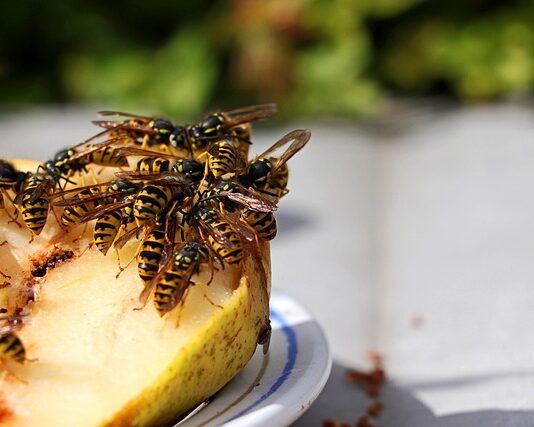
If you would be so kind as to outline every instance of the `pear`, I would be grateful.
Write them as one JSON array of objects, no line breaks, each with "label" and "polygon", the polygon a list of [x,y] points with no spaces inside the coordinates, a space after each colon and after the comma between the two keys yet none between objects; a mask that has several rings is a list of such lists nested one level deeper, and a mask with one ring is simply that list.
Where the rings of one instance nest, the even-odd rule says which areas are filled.
[{"label": "pear", "polygon": [[[172,423],[222,388],[245,366],[269,330],[270,256],[268,243],[251,243],[244,261],[238,266],[227,266],[214,272],[204,271],[195,276],[182,304],[161,319],[150,300],[143,308],[139,296],[144,286],[138,275],[136,263],[131,263],[117,279],[119,262],[124,264],[135,255],[138,241],[132,240],[118,253],[111,249],[105,257],[94,247],[90,247],[93,224],[77,226],[67,232],[63,231],[51,212],[44,230],[29,243],[31,235],[28,229],[11,222],[5,212],[0,212],[0,240],[9,242],[0,247],[0,269],[8,276],[0,288],[0,305],[11,313],[17,306],[22,316],[22,326],[16,331],[27,351],[24,364],[2,359],[0,367],[0,426],[152,426]],[[21,170],[35,168],[32,163],[16,161]]]}]

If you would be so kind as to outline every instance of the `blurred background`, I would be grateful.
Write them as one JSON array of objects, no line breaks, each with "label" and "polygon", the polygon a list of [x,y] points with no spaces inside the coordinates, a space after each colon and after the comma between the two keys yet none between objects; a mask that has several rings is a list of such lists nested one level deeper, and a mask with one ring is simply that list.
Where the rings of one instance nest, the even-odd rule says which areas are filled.
[{"label": "blurred background", "polygon": [[528,93],[534,82],[534,4],[527,0],[509,1],[452,0],[444,3],[415,0],[270,0],[227,0],[184,2],[121,0],[114,2],[79,0],[69,2],[28,0],[23,2],[6,4],[3,9],[4,23],[0,29],[0,88],[2,109],[10,109],[45,103],[102,103],[120,108],[158,112],[183,120],[188,120],[211,108],[269,101],[279,102],[283,118],[322,116],[368,119],[382,113],[390,95],[444,95],[463,102],[491,101]]},{"label": "blurred background", "polygon": [[[326,332],[335,360],[334,371],[325,393],[296,426],[318,425],[326,417],[352,423],[369,404],[366,394],[343,382],[345,367],[367,367],[367,351],[376,349],[383,357],[389,382],[385,390],[381,426],[532,426],[534,370],[532,331],[534,324],[534,197],[534,125],[532,103],[534,73],[534,1],[451,0],[444,2],[413,0],[246,0],[150,1],[29,0],[3,4],[3,22],[0,28],[0,145],[3,156],[45,159],[61,148],[84,140],[98,130],[90,124],[98,108],[164,115],[179,123],[196,120],[208,111],[264,102],[278,102],[280,115],[257,128],[251,154],[259,153],[288,131],[302,126],[312,129],[313,139],[290,163],[289,193],[278,210],[279,235],[273,242],[273,286],[309,308]],[[341,394],[353,402],[335,406]]]}]

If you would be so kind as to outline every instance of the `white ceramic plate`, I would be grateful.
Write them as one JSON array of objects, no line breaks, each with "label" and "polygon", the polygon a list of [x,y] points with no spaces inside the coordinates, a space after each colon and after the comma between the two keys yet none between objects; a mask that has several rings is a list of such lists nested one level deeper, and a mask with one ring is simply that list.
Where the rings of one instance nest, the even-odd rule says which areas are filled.
[{"label": "white ceramic plate", "polygon": [[273,329],[269,353],[265,357],[259,346],[251,361],[238,376],[207,403],[181,422],[175,425],[181,427],[219,426],[232,427],[279,427],[286,426],[297,419],[307,409],[320,393],[329,377],[332,361],[325,335],[317,323],[304,308],[290,298],[278,292],[273,292],[271,299],[271,320]]}]

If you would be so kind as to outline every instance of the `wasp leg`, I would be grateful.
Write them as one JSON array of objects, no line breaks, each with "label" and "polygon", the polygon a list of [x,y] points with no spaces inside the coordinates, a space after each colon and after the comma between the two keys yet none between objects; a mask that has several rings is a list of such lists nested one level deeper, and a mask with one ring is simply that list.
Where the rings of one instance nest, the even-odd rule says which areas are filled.
[{"label": "wasp leg", "polygon": [[72,240],[72,243],[76,243],[76,242],[80,241],[83,236],[86,233],[88,224],[87,221],[86,223],[85,221],[83,230],[79,236]]},{"label": "wasp leg", "polygon": [[185,302],[189,294],[189,289],[190,291],[191,286],[188,286],[184,293],[184,294],[177,308],[179,310],[178,313],[176,324],[176,327],[179,327],[181,319],[183,308]]},{"label": "wasp leg", "polygon": [[149,138],[148,134],[145,134],[143,138],[142,144],[141,145],[141,149],[146,150],[149,148],[148,141],[149,143]]},{"label": "wasp leg", "polygon": [[119,278],[123,271],[127,269],[132,262],[136,260],[140,252],[141,252],[142,244],[139,244],[134,255],[127,264],[123,267],[120,265],[120,261],[119,252],[117,248],[114,248],[117,250],[117,254],[119,259],[118,261],[119,267],[119,271],[116,276],[116,278]]},{"label": "wasp leg", "polygon": [[[92,167],[90,167],[89,166],[88,171],[93,181],[93,184],[98,184],[98,180]],[[84,187],[85,185],[85,180],[83,174],[82,176],[82,183]],[[102,172],[104,168],[102,167],[100,171],[97,173],[98,175]]]},{"label": "wasp leg", "polygon": [[68,229],[63,225],[61,220],[58,216],[54,208],[52,206],[51,210],[61,230],[65,233],[69,232],[68,231]]},{"label": "wasp leg", "polygon": [[93,241],[91,242],[87,245],[87,247],[77,256],[79,257],[83,256],[86,252],[92,248],[95,242]]},{"label": "wasp leg", "polygon": [[[4,208],[6,213],[9,217],[10,219],[7,224],[14,223],[19,227],[17,228],[22,228],[22,226],[17,220],[19,212],[14,201],[14,200],[7,191],[2,191],[0,196],[2,199],[2,204]],[[6,205],[5,207],[4,201],[4,197],[7,198],[12,205],[13,207],[13,214],[9,212],[9,211]]]},{"label": "wasp leg", "polygon": [[211,305],[220,309],[221,309],[224,307],[219,304],[215,303],[209,296],[206,291],[204,287],[205,285],[200,282],[196,283],[193,283],[199,287],[203,295],[206,299]]}]

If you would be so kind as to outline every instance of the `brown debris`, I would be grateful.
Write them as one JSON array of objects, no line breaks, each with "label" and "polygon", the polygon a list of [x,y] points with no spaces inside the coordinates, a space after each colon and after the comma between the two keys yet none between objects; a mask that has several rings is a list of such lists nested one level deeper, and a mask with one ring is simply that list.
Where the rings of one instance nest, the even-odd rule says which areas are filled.
[{"label": "brown debris", "polygon": [[418,315],[414,315],[410,320],[410,324],[412,328],[416,330],[420,329],[423,325],[424,324],[424,320],[423,316]]},{"label": "brown debris", "polygon": [[[373,366],[370,371],[355,370],[355,369],[347,371],[345,377],[348,382],[355,383],[361,387],[372,400],[365,413],[358,418],[354,427],[380,427],[372,420],[378,418],[383,409],[383,405],[379,398],[381,392],[381,388],[386,378],[381,355],[375,351],[371,351],[367,354]],[[345,423],[341,423],[335,420],[328,419],[323,421],[323,427],[344,427],[350,425]]]},{"label": "brown debris", "polygon": [[31,272],[32,277],[44,277],[47,273],[49,269],[55,268],[62,263],[74,257],[74,252],[70,250],[64,250],[58,249],[53,252],[44,259],[42,260],[33,260],[32,262],[34,267]]},{"label": "brown debris", "polygon": [[351,427],[351,425],[347,423],[341,423],[335,420],[329,419],[325,420],[323,420],[323,427]]},{"label": "brown debris", "polygon": [[372,371],[349,370],[346,374],[347,381],[356,383],[365,389],[368,396],[371,397],[378,397],[380,393],[380,389],[385,379],[385,373],[382,364],[382,357],[377,353],[373,351],[368,353],[369,358],[373,364]]},{"label": "brown debris", "polygon": [[376,417],[375,418],[379,416],[382,410],[382,403],[378,401],[374,401],[369,407],[367,411],[367,414],[372,417]]}]

